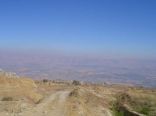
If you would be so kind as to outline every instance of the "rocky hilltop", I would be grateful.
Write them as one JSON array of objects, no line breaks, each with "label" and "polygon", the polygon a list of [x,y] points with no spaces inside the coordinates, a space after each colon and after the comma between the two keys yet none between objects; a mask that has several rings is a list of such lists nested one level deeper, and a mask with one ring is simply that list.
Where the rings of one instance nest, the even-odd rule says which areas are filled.
[{"label": "rocky hilltop", "polygon": [[151,89],[122,85],[114,85],[102,84],[104,85],[96,84],[84,83],[77,81],[59,81],[45,80],[47,79],[41,80],[33,80],[29,78],[18,77],[15,73],[11,73],[0,70],[0,116],[156,116],[156,89]]}]

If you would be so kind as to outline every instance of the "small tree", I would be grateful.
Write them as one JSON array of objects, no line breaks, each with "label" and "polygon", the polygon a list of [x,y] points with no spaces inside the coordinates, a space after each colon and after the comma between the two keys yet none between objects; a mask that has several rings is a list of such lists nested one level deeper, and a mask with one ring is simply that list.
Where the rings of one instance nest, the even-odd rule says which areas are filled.
[{"label": "small tree", "polygon": [[46,83],[48,82],[48,79],[43,79],[43,82]]},{"label": "small tree", "polygon": [[82,84],[78,81],[75,80],[71,83],[74,85],[80,85]]}]

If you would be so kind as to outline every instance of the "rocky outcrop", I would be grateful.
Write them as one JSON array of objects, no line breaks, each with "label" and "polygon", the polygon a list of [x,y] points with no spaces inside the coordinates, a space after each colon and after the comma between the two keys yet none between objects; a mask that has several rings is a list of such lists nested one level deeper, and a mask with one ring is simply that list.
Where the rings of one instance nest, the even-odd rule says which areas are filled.
[{"label": "rocky outcrop", "polygon": [[16,73],[12,72],[7,72],[1,69],[0,70],[0,77],[13,78],[19,78],[19,77]]}]

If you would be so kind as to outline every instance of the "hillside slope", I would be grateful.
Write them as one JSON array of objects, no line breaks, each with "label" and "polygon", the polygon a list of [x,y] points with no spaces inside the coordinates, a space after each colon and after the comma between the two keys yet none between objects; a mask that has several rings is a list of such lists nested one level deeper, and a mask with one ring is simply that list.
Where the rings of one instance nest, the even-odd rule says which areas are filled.
[{"label": "hillside slope", "polygon": [[156,89],[151,89],[121,85],[102,85],[85,83],[81,83],[77,81],[70,82],[64,81],[49,81],[51,80],[36,81],[26,78],[22,78],[15,75],[15,74],[3,72],[1,70],[0,75],[0,116],[156,116]]}]

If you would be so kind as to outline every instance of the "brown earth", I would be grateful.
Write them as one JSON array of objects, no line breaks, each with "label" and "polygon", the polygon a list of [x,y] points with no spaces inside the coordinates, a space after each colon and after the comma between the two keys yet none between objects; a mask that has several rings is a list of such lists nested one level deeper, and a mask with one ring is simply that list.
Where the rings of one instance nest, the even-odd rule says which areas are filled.
[{"label": "brown earth", "polygon": [[[42,81],[34,81],[30,79],[26,78],[9,78],[1,75],[0,78],[0,116],[128,116],[128,112],[132,116],[143,116],[143,114],[149,116],[156,116],[156,89],[150,89],[137,87],[133,87],[124,85],[101,85],[76,82],[78,83],[64,82],[58,82],[46,80]],[[148,112],[141,107],[150,108]]]}]

